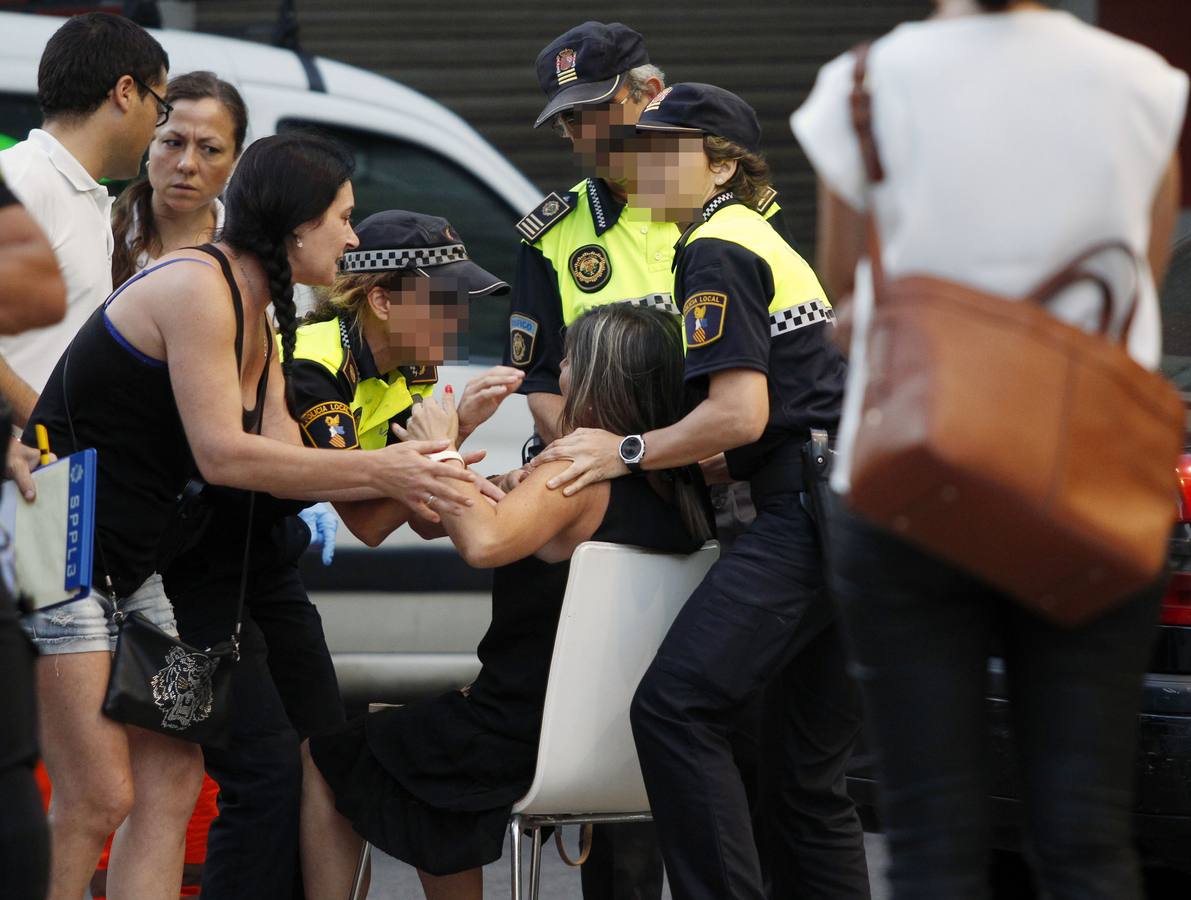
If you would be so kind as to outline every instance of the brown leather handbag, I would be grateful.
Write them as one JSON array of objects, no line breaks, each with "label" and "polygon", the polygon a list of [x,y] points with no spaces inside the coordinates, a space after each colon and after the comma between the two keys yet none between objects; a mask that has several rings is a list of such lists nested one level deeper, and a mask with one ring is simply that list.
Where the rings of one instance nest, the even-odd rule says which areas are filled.
[{"label": "brown leather handbag", "polygon": [[[1123,242],[1092,246],[1020,301],[926,275],[884,279],[877,228],[870,212],[869,233],[875,304],[867,345],[869,376],[852,457],[850,504],[859,514],[1003,591],[1050,620],[1070,625],[1088,620],[1156,580],[1163,569],[1176,507],[1174,470],[1184,437],[1184,408],[1180,396],[1164,378],[1135,364],[1124,349],[1138,295],[1134,292],[1121,336],[1114,341],[1107,335],[1114,295],[1110,284],[1086,266],[1093,257],[1108,251],[1125,251],[1136,265],[1136,254]],[[1044,307],[1053,296],[1081,281],[1096,285],[1103,299],[1100,334],[1089,333],[1054,318]],[[884,176],[871,127],[871,98],[865,84],[866,48],[860,48],[854,72],[852,115],[871,183]]]}]

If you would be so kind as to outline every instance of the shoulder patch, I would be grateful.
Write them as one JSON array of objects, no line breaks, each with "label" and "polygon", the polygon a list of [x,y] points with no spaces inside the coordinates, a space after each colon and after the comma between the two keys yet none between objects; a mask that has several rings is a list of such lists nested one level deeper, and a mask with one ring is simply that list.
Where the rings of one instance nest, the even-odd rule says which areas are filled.
[{"label": "shoulder patch", "polygon": [[766,215],[774,205],[777,195],[777,191],[771,186],[766,188],[758,200],[756,208],[762,215]]},{"label": "shoulder patch", "polygon": [[359,370],[350,349],[345,348],[344,355],[344,361],[341,370],[352,388],[354,390],[359,381]]},{"label": "shoulder patch", "polygon": [[510,359],[514,366],[524,367],[529,365],[532,360],[535,341],[539,328],[538,322],[533,318],[522,314],[516,313],[510,316]]},{"label": "shoulder patch", "polygon": [[516,228],[525,240],[532,243],[574,209],[574,197],[570,194],[562,196],[552,191],[540,204],[517,223]]},{"label": "shoulder patch", "polygon": [[407,385],[430,384],[434,384],[438,382],[437,366],[424,366],[405,366],[400,368],[403,374]]},{"label": "shoulder patch", "polygon": [[724,321],[728,299],[727,295],[719,292],[699,292],[688,297],[683,304],[684,343],[688,349],[700,348],[716,341],[723,335]]},{"label": "shoulder patch", "polygon": [[352,449],[358,446],[356,435],[355,423],[349,406],[341,401],[328,401],[313,406],[302,415],[300,423],[310,445],[316,447],[340,449]]}]

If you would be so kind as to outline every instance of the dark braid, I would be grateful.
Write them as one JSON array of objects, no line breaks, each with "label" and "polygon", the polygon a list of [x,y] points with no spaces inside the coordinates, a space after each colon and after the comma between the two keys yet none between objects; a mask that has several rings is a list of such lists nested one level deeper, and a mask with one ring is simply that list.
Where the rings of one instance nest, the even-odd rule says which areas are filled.
[{"label": "dark braid", "polygon": [[284,245],[277,245],[272,258],[260,257],[268,276],[276,321],[281,337],[282,351],[281,366],[285,380],[285,394],[287,407],[295,420],[299,417],[292,373],[298,326],[290,265]]},{"label": "dark braid", "polygon": [[258,140],[245,151],[228,188],[226,224],[221,239],[237,250],[257,256],[268,278],[270,294],[282,340],[282,367],[286,383],[286,403],[291,416],[298,417],[291,376],[296,340],[297,320],[287,243],[300,225],[322,219],[341,187],[351,176],[355,164],[348,150],[323,135],[300,131],[292,131]]}]

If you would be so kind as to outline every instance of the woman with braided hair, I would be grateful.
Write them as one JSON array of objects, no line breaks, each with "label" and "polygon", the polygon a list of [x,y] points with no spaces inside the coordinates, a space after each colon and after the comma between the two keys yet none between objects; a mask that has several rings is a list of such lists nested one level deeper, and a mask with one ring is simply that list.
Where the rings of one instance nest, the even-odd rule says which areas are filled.
[{"label": "woman with braided hair", "polygon": [[[98,452],[95,583],[109,588],[27,618],[23,624],[44,655],[38,675],[45,762],[55,788],[53,811],[55,883],[64,886],[61,896],[78,896],[89,879],[107,834],[117,827],[108,885],[109,897],[160,900],[178,895],[184,831],[201,779],[201,759],[196,746],[99,716],[115,642],[114,597],[123,613],[139,612],[164,631],[177,634],[172,608],[156,570],[158,544],[194,465],[208,483],[307,499],[369,499],[387,495],[418,509],[433,494],[438,511],[475,502],[460,482],[476,480],[465,468],[432,458],[448,441],[406,442],[366,454],[343,454],[301,447],[297,424],[288,412],[283,374],[292,362],[295,318],[292,282],[330,284],[340,255],[357,244],[352,228],[352,159],[341,147],[319,136],[294,132],[259,140],[245,151],[227,194],[227,224],[221,242],[173,252],[120,287],[86,322],[58,362],[30,420],[47,427],[54,451],[62,455],[93,446]],[[265,310],[272,303],[278,315],[283,351],[279,367]]]}]

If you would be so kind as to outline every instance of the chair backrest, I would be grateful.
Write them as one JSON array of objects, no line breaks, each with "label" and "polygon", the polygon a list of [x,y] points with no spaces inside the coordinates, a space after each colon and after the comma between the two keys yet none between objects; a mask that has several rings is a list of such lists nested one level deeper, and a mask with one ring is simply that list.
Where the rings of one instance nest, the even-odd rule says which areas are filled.
[{"label": "chair backrest", "polygon": [[649,809],[629,722],[629,705],[638,684],[680,609],[718,556],[719,545],[712,541],[691,555],[662,554],[610,543],[586,542],[573,553],[550,669],[535,778],[527,794],[514,806],[513,813],[532,815],[643,812]]}]

